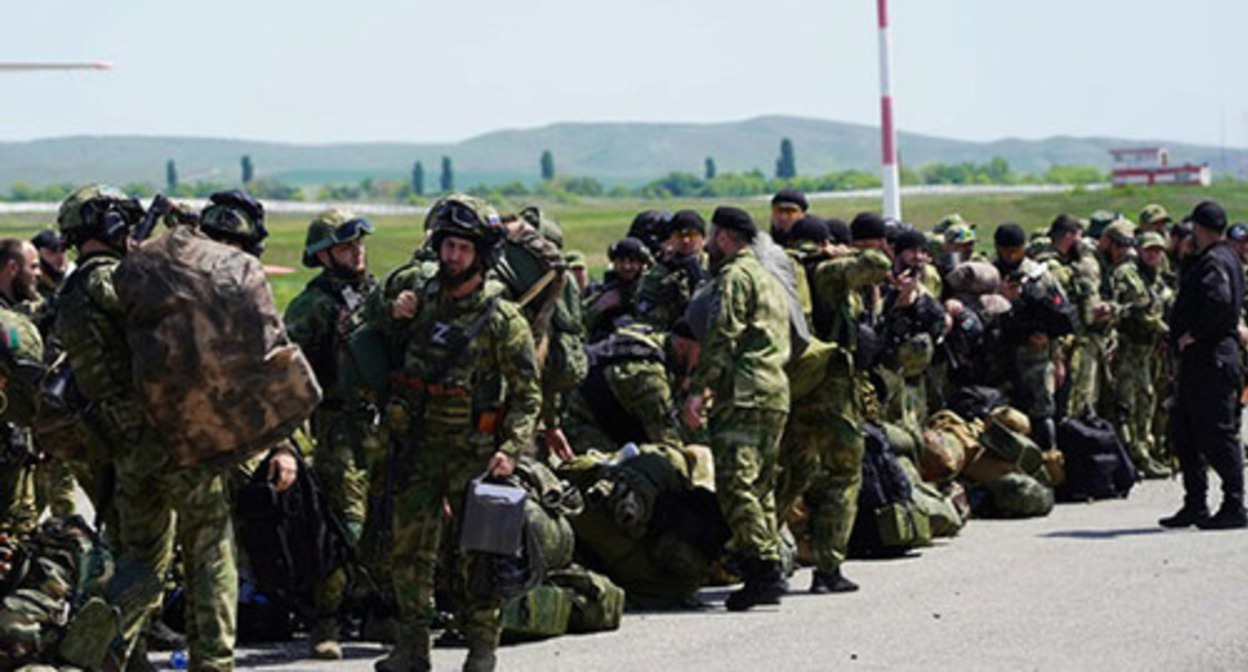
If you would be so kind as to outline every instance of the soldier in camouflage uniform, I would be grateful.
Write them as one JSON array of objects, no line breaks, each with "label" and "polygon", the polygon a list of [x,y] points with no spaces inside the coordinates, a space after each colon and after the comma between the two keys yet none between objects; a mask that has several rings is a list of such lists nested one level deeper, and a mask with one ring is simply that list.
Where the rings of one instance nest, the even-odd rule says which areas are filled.
[{"label": "soldier in camouflage uniform", "polygon": [[1048,234],[1056,255],[1055,262],[1048,264],[1049,270],[1077,311],[1079,318],[1075,331],[1063,345],[1066,374],[1064,401],[1063,408],[1058,409],[1059,416],[1079,415],[1097,407],[1098,368],[1104,365],[1106,342],[1109,336],[1109,307],[1100,297],[1101,268],[1095,256],[1087,252],[1080,243],[1082,227],[1077,218],[1064,214],[1059,216],[1051,223]]},{"label": "soldier in camouflage uniform", "polygon": [[221,468],[205,466],[178,468],[148,423],[130,373],[131,358],[124,331],[124,316],[113,286],[113,273],[133,243],[128,235],[144,214],[138,202],[111,188],[91,185],[75,190],[61,205],[57,220],[62,234],[78,251],[79,265],[61,292],[55,332],[63,344],[82,393],[92,402],[91,424],[101,440],[92,444],[91,462],[113,461],[117,475],[115,502],[120,528],[116,536],[120,562],[136,568],[125,580],[112,582],[121,599],[109,601],[120,606],[120,632],[108,655],[115,661],[125,661],[146,617],[158,606],[164,578],[172,564],[175,538],[184,551],[186,564],[187,626],[191,671],[233,671],[233,648],[238,586],[230,507]]},{"label": "soldier in camouflage uniform", "polygon": [[[497,213],[483,203],[465,196],[439,202],[430,214],[433,247],[439,254],[439,273],[419,295],[405,290],[391,304],[391,320],[410,323],[401,331],[411,337],[402,344],[401,369],[392,376],[392,399],[387,410],[389,429],[397,443],[392,562],[400,619],[398,646],[375,666],[381,671],[428,670],[433,603],[434,576],[444,524],[444,506],[448,504],[458,520],[469,480],[485,471],[500,477],[511,475],[517,455],[532,448],[541,399],[536,358],[530,329],[517,307],[502,298],[503,286],[485,280],[485,272],[498,252],[503,235]],[[500,633],[499,600],[495,595],[462,594],[462,622],[469,649],[465,670],[493,670]],[[457,569],[465,574],[473,559],[471,554],[459,562]]]},{"label": "soldier in camouflage uniform", "polygon": [[[40,513],[36,503],[36,456],[29,430],[12,421],[0,422],[0,529],[9,529],[24,533],[32,531]],[[19,320],[18,314],[29,317],[32,303],[38,300],[37,288],[40,275],[37,252],[30,243],[16,239],[0,240],[0,310],[6,311],[8,328],[20,328],[27,333],[24,340],[33,347],[37,347],[42,359],[43,345],[30,319]],[[32,329],[36,338],[30,338]]]},{"label": "soldier in camouflage uniform", "polygon": [[586,343],[593,343],[605,338],[615,328],[617,320],[632,318],[636,310],[637,293],[642,275],[651,263],[650,255],[643,242],[635,238],[627,237],[612,244],[608,249],[608,257],[613,267],[607,272],[602,283],[591,288],[583,303],[583,319],[587,334]]},{"label": "soldier in camouflage uniform", "polygon": [[699,214],[691,210],[677,211],[667,226],[663,257],[643,274],[637,294],[637,317],[639,321],[666,332],[684,312],[695,291],[708,278],[700,257],[706,230],[705,222]]},{"label": "soldier in camouflage uniform", "polygon": [[34,389],[18,376],[18,364],[22,361],[40,363],[43,357],[43,344],[35,325],[24,315],[0,306],[0,379],[4,384],[0,386],[0,419],[3,423],[4,444],[0,446],[0,531],[20,535],[30,533],[38,521],[38,511],[35,505],[35,457],[30,448],[28,427],[33,413]]},{"label": "soldier in camouflage uniform", "polygon": [[590,367],[586,381],[569,395],[563,418],[563,430],[574,453],[583,454],[592,449],[610,453],[628,442],[657,444],[678,449],[683,445],[669,380],[668,359],[673,356],[673,336],[656,333],[640,324],[623,328],[588,348]]},{"label": "soldier in camouflage uniform", "polygon": [[[737,208],[719,207],[712,217],[713,228],[707,245],[715,275],[709,326],[693,382],[695,390],[710,389],[713,400],[708,418],[716,471],[716,495],[732,533],[731,549],[738,555],[745,586],[728,597],[726,607],[734,612],[762,604],[777,604],[787,587],[781,571],[775,501],[776,460],[790,401],[788,379],[783,369],[790,355],[789,310],[784,290],[760,263],[750,246],[758,232],[750,216]],[[697,392],[687,400],[683,419],[691,426],[700,425],[704,396]]]},{"label": "soldier in camouflage uniform", "polygon": [[[1118,405],[1117,426],[1119,434],[1128,448],[1138,471],[1146,478],[1163,478],[1170,475],[1170,470],[1157,460],[1158,450],[1153,433],[1153,413],[1156,406],[1155,378],[1159,347],[1167,333],[1164,299],[1158,288],[1156,268],[1152,269],[1153,284],[1145,279],[1144,266],[1133,253],[1135,241],[1130,223],[1124,220],[1109,226],[1105,234],[1110,240],[1109,257],[1115,264],[1111,272],[1118,341],[1113,363]],[[1157,262],[1164,244],[1157,233],[1149,232],[1147,241],[1152,259]]]},{"label": "soldier in camouflage uniform", "polygon": [[[283,318],[291,340],[300,346],[312,365],[325,396],[310,420],[315,445],[312,469],[324,491],[332,511],[340,518],[353,542],[359,542],[364,526],[367,506],[369,462],[380,455],[376,425],[377,409],[353,387],[342,369],[351,363],[346,340],[363,319],[363,304],[376,289],[377,283],[367,269],[364,237],[373,231],[373,224],[347,211],[332,208],[316,216],[309,224],[301,262],[307,267],[323,269],[289,305]],[[309,637],[312,658],[334,660],[343,657],[338,640],[338,618],[346,583],[346,568],[339,568],[317,587],[313,599],[318,621]]]}]

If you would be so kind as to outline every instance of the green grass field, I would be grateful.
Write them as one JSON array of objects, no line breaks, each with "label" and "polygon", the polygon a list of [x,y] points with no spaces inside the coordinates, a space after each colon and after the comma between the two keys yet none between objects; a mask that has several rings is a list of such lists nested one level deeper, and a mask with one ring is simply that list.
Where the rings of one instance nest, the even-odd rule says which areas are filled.
[{"label": "green grass field", "polygon": [[[928,196],[908,197],[903,203],[904,219],[922,228],[928,228],[944,215],[955,211],[981,228],[981,247],[990,247],[990,231],[1001,222],[1014,220],[1030,230],[1044,228],[1058,213],[1067,212],[1083,217],[1099,209],[1120,211],[1134,220],[1145,203],[1161,203],[1177,218],[1187,213],[1198,201],[1209,198],[1221,201],[1233,221],[1248,220],[1248,184],[1231,183],[1208,188],[1177,187],[1080,192],[1056,195]],[[770,210],[767,199],[655,201],[618,199],[586,199],[574,204],[537,203],[563,226],[566,248],[585,252],[595,277],[606,267],[606,246],[623,236],[635,213],[645,209],[696,209],[708,219],[715,206],[728,203],[749,210],[764,227]],[[265,256],[266,263],[295,267],[299,272],[272,277],[275,296],[283,307],[315,273],[300,266],[300,256],[308,217],[276,215],[269,219],[271,234]],[[421,217],[373,217],[378,232],[368,240],[369,265],[379,277],[408,259],[422,237]],[[859,211],[879,208],[878,199],[837,199],[813,201],[811,211],[819,216],[835,216],[848,220]],[[0,235],[27,237],[53,223],[51,214],[25,215],[0,215]],[[522,203],[497,204],[503,211],[521,207]]]}]

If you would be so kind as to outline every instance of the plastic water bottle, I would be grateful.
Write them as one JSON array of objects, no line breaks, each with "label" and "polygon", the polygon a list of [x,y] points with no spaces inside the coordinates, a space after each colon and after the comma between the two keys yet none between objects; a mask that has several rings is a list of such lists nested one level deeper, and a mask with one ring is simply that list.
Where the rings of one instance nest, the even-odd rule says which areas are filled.
[{"label": "plastic water bottle", "polygon": [[169,669],[176,670],[186,670],[188,664],[187,655],[185,651],[179,649],[172,652],[169,661]]},{"label": "plastic water bottle", "polygon": [[620,464],[638,456],[640,453],[638,446],[633,442],[628,442],[621,449],[615,463]]}]

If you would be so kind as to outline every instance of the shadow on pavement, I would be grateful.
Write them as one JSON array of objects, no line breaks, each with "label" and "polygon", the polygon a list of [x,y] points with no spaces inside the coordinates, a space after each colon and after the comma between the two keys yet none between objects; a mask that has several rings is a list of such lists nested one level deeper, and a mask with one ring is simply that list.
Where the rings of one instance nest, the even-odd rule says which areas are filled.
[{"label": "shadow on pavement", "polygon": [[1062,538],[1092,540],[1109,540],[1121,537],[1138,536],[1145,536],[1168,532],[1160,527],[1147,527],[1145,528],[1111,529],[1099,530],[1061,530],[1048,532],[1040,536],[1055,538]]}]

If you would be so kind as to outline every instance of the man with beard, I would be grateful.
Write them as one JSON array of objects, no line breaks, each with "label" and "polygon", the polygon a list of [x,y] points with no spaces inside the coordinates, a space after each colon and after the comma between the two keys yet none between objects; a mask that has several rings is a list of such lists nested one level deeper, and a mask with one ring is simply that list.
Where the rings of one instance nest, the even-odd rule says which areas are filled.
[{"label": "man with beard", "polygon": [[617,319],[631,317],[635,310],[637,292],[642,274],[648,267],[651,261],[650,254],[641,240],[629,236],[612,244],[608,249],[608,257],[613,267],[607,272],[602,283],[591,289],[584,302],[583,317],[587,333],[587,343],[593,343],[603,339],[615,329]]},{"label": "man with beard", "polygon": [[0,241],[0,307],[17,310],[24,304],[30,304],[40,299],[39,286],[42,272],[39,253],[33,244],[22,240],[10,238]]},{"label": "man with beard", "polygon": [[53,230],[49,229],[42,231],[30,240],[38,252],[42,272],[39,285],[39,293],[46,300],[53,297],[65,278],[72,269],[72,265],[67,258],[65,241]]},{"label": "man with beard", "polygon": [[789,234],[797,223],[806,216],[809,206],[806,196],[799,190],[791,188],[785,188],[778,191],[771,200],[771,227],[770,234],[775,242],[784,247],[790,247]]},{"label": "man with beard", "polygon": [[[31,531],[40,512],[36,502],[36,461],[29,430],[10,422],[5,422],[0,425],[0,527],[25,532]],[[40,276],[39,256],[34,246],[25,241],[11,238],[0,241],[0,308],[24,315],[30,315],[32,304],[40,299],[37,289]]]},{"label": "man with beard", "polygon": [[[430,245],[438,255],[438,274],[419,293],[405,289],[390,305],[389,320],[405,324],[398,347],[403,357],[391,375],[392,396],[385,413],[395,450],[392,566],[400,623],[396,648],[375,666],[381,672],[429,670],[434,581],[448,508],[452,519],[461,522],[468,481],[486,472],[498,478],[512,475],[518,454],[532,450],[541,400],[539,371],[530,327],[517,306],[503,298],[505,287],[486,278],[486,271],[498,257],[505,233],[495,209],[467,195],[444,198],[429,214]],[[460,573],[459,623],[467,640],[468,654],[463,670],[494,670],[501,628],[499,617],[500,598],[495,591],[468,591],[466,579],[479,554],[467,552],[443,570]]]},{"label": "man with beard", "polygon": [[731,550],[739,557],[744,587],[728,596],[725,605],[729,611],[742,611],[761,604],[777,604],[788,587],[780,567],[775,495],[776,469],[780,441],[790,406],[789,381],[784,368],[790,356],[790,319],[785,291],[759,261],[750,245],[759,231],[747,212],[731,207],[720,207],[714,212],[707,248],[715,275],[707,333],[693,381],[694,392],[684,406],[684,420],[691,428],[700,425],[705,397],[701,391],[709,389],[714,401],[708,419],[715,464],[716,494],[732,533]]},{"label": "man with beard", "polygon": [[[305,267],[323,269],[292,301],[283,317],[290,337],[307,355],[325,396],[311,418],[315,449],[312,469],[324,490],[331,509],[341,519],[353,541],[359,542],[364,526],[369,488],[368,457],[380,454],[374,420],[377,408],[349,385],[343,374],[351,359],[346,340],[363,318],[362,306],[376,289],[376,280],[368,273],[364,237],[374,231],[372,223],[345,210],[332,209],[319,214],[309,223],[302,260]],[[308,639],[312,658],[334,660],[343,657],[338,640],[338,619],[346,582],[345,568],[340,568],[323,580],[314,593],[317,621]]]}]

